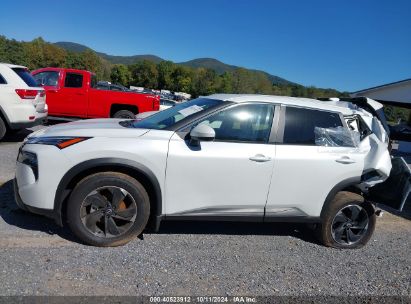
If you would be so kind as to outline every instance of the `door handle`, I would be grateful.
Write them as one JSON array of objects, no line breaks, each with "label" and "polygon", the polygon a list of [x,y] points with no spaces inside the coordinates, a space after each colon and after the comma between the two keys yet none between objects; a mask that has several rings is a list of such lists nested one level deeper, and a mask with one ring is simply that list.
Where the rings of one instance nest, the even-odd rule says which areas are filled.
[{"label": "door handle", "polygon": [[356,162],[355,160],[350,158],[347,156],[342,156],[341,158],[334,160],[337,162],[343,164],[351,164]]},{"label": "door handle", "polygon": [[271,160],[271,158],[261,154],[256,154],[255,156],[248,158],[252,161],[259,162],[266,162]]}]

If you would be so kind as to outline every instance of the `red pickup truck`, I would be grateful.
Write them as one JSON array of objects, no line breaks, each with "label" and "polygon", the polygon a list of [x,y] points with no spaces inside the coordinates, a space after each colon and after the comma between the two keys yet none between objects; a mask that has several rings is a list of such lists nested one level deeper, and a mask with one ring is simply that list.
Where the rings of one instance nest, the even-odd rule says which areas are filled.
[{"label": "red pickup truck", "polygon": [[115,91],[105,89],[100,86],[98,88],[95,74],[88,71],[82,70],[59,68],[43,68],[31,72],[38,84],[43,86],[46,91],[49,116],[66,117],[91,118],[121,118],[134,119],[136,114],[148,111],[159,111],[160,97],[148,94],[142,94],[133,92]]}]

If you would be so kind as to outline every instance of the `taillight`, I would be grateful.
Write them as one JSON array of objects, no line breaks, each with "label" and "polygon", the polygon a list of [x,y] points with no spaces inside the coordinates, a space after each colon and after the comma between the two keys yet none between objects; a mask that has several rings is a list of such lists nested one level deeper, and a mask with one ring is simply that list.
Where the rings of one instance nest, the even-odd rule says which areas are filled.
[{"label": "taillight", "polygon": [[15,89],[16,93],[20,96],[21,99],[35,99],[36,97],[41,91],[37,90],[23,89]]}]

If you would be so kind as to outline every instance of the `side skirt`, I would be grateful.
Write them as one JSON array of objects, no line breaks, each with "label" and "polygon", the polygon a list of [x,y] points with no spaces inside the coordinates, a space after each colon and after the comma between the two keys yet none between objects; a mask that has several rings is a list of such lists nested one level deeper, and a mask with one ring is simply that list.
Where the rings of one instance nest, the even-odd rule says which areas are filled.
[{"label": "side skirt", "polygon": [[157,216],[155,219],[154,227],[154,232],[158,232],[160,227],[161,222],[165,220],[168,221],[216,221],[239,222],[258,222],[275,223],[273,222],[282,223],[321,223],[321,217],[301,216],[290,217],[280,216],[265,216],[267,217],[249,215],[223,216],[210,215],[208,216],[192,216],[172,215],[166,216],[162,216]]}]

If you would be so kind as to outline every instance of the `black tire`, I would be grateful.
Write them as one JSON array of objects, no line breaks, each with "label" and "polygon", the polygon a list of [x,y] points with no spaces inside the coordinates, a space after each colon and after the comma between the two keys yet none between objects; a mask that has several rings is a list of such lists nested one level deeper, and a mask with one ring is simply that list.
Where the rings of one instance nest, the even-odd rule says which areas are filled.
[{"label": "black tire", "polygon": [[370,239],[375,229],[376,221],[376,217],[375,210],[372,204],[364,200],[363,196],[350,192],[342,191],[337,193],[333,200],[325,206],[322,212],[322,222],[318,227],[317,234],[320,240],[325,246],[330,247],[344,249],[355,249],[363,247]]},{"label": "black tire", "polygon": [[[67,219],[69,226],[76,237],[86,244],[102,247],[117,246],[125,244],[142,233],[148,222],[150,211],[150,204],[149,197],[144,187],[135,179],[125,174],[113,172],[103,172],[94,174],[87,177],[82,180],[76,185],[69,198],[67,209]],[[114,193],[117,189],[121,189],[123,196],[116,205],[124,204],[123,210],[114,206],[115,195]],[[128,220],[118,219],[120,212],[134,212],[134,208],[136,212]],[[116,230],[113,235],[110,227],[110,223],[115,223]],[[102,197],[106,199],[103,203],[98,197]]]},{"label": "black tire", "polygon": [[3,119],[2,118],[1,116],[0,119],[0,140],[2,140],[6,134],[7,128],[7,127]]},{"label": "black tire", "polygon": [[132,112],[128,110],[118,110],[113,116],[113,118],[130,119],[135,119],[135,117],[136,115]]}]

